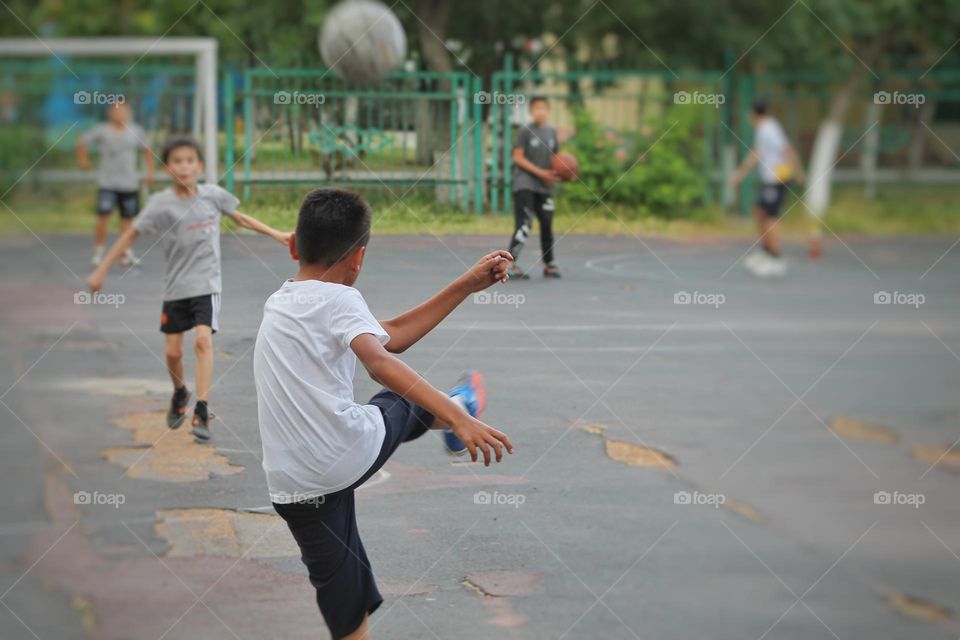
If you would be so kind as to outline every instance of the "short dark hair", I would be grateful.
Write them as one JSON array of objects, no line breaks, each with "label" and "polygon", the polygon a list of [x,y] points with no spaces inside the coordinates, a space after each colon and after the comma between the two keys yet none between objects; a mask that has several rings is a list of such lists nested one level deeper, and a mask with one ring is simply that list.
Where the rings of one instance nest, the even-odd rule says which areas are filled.
[{"label": "short dark hair", "polygon": [[549,101],[547,97],[543,95],[538,94],[531,97],[529,104],[529,108],[532,108],[535,103],[539,102],[543,102],[549,105]]},{"label": "short dark hair", "polygon": [[189,147],[195,150],[200,161],[203,162],[203,155],[198,141],[190,136],[175,136],[167,140],[162,149],[161,156],[162,163],[166,164],[171,153],[176,149],[185,147]]},{"label": "short dark hair", "polygon": [[297,250],[301,264],[320,264],[332,266],[347,256],[351,251],[368,243],[370,235],[372,212],[366,201],[358,194],[339,188],[319,188],[307,193],[300,207],[295,233]]},{"label": "short dark hair", "polygon": [[767,100],[763,99],[756,99],[752,104],[751,109],[755,114],[759,115],[763,115],[767,113],[769,106]]}]

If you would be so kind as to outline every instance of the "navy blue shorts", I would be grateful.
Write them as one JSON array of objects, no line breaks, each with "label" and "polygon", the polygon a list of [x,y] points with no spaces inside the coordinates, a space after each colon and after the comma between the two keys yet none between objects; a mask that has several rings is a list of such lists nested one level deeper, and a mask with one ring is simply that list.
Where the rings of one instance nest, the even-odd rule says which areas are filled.
[{"label": "navy blue shorts", "polygon": [[115,209],[119,209],[121,218],[133,218],[139,213],[139,191],[133,191],[129,192],[121,191],[116,191],[102,188],[98,190],[97,199],[97,206],[96,210],[98,215],[110,215]]},{"label": "navy blue shorts", "polygon": [[358,531],[355,507],[355,490],[376,473],[402,443],[418,438],[430,428],[435,418],[428,412],[391,391],[383,389],[368,402],[381,410],[385,426],[385,438],[377,459],[366,473],[354,484],[343,490],[303,502],[288,504],[273,504],[275,510],[286,522],[301,551],[301,559],[308,569],[309,579],[316,591],[316,601],[333,638],[343,638],[358,628],[367,614],[372,614],[383,602]]},{"label": "navy blue shorts", "polygon": [[765,212],[768,217],[774,218],[778,217],[784,200],[787,188],[785,184],[760,184],[760,194],[758,199],[757,206]]}]

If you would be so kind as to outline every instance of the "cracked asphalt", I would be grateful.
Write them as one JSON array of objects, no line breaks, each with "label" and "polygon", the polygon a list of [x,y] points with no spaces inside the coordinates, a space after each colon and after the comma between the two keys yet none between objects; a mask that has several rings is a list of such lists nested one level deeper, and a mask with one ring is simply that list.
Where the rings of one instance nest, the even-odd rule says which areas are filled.
[{"label": "cracked asphalt", "polygon": [[[567,236],[557,246],[564,280],[511,282],[465,304],[403,359],[442,388],[468,366],[486,372],[490,399],[486,420],[510,433],[515,455],[491,469],[450,461],[435,436],[405,446],[359,494],[359,527],[387,602],[370,621],[377,638],[477,638],[946,639],[960,636],[960,449],[960,253],[949,238],[843,238],[818,262],[807,262],[798,246],[787,247],[791,268],[783,280],[756,280],[736,264],[750,244],[743,240]],[[261,469],[251,354],[263,301],[295,267],[276,243],[255,236],[224,237],[224,293],[211,407],[217,417],[210,447],[158,426],[169,393],[158,330],[163,262],[158,250],[149,252],[138,270],[113,269],[102,301],[74,303],[88,269],[87,237],[0,238],[0,433],[4,491],[0,496],[0,637],[7,639],[317,638],[327,636],[290,536],[271,510]],[[378,316],[389,317],[425,299],[503,237],[373,237],[359,287]],[[359,375],[356,395],[369,398],[377,387]]]}]

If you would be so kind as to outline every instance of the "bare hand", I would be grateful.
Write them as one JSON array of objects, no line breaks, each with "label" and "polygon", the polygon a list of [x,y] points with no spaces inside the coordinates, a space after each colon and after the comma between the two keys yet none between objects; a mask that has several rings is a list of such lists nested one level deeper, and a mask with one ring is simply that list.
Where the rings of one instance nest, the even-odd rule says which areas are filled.
[{"label": "bare hand", "polygon": [[92,293],[98,293],[103,287],[105,278],[98,270],[95,271],[88,277],[86,282],[88,287]]},{"label": "bare hand", "polygon": [[498,250],[486,255],[471,267],[459,279],[470,293],[481,291],[498,282],[506,282],[509,278],[507,271],[513,262],[513,257],[508,251]]},{"label": "bare hand", "polygon": [[549,187],[553,187],[560,179],[559,175],[555,171],[549,170],[544,170],[540,175],[541,180]]},{"label": "bare hand", "polygon": [[472,461],[477,462],[479,456],[478,452],[482,452],[485,466],[489,466],[491,462],[491,448],[493,449],[495,461],[501,462],[504,448],[508,453],[513,454],[513,447],[508,437],[503,433],[465,413],[463,418],[452,426],[453,433],[464,443],[470,453]]},{"label": "bare hand", "polygon": [[295,234],[292,232],[279,232],[276,238],[283,246],[288,247],[290,238]]}]

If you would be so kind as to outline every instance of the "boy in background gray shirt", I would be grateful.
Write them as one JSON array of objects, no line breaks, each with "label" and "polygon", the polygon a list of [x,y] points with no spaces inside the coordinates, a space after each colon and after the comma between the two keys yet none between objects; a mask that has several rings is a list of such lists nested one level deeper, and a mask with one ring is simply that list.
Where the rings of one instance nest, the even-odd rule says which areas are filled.
[{"label": "boy in background gray shirt", "polygon": [[[154,173],[154,157],[143,129],[131,121],[131,109],[127,101],[112,104],[107,110],[108,122],[94,126],[78,139],[76,149],[78,165],[85,170],[91,167],[89,149],[99,152],[98,189],[96,211],[98,217],[95,233],[95,250],[92,263],[97,266],[103,257],[109,216],[115,209],[119,209],[121,234],[126,231],[139,210],[139,178],[137,168],[137,151],[142,150],[146,169],[145,182],[148,190],[152,188]],[[137,263],[131,249],[121,259],[124,264]]]},{"label": "boy in background gray shirt", "polygon": [[175,430],[183,423],[190,395],[184,382],[183,339],[185,331],[195,329],[194,347],[196,354],[196,404],[192,421],[192,433],[200,441],[210,440],[208,403],[213,369],[212,335],[218,328],[221,286],[220,219],[224,214],[240,226],[270,236],[287,247],[291,233],[281,232],[237,210],[238,198],[215,184],[196,184],[203,169],[202,154],[198,143],[190,137],[176,137],[167,142],[162,153],[163,168],[173,179],[173,186],[152,196],[135,223],[123,233],[86,281],[93,292],[101,290],[110,265],[130,248],[140,233],[157,233],[167,264],[160,329],[164,333],[167,369],[174,387],[174,391],[167,417],[167,426]]}]

